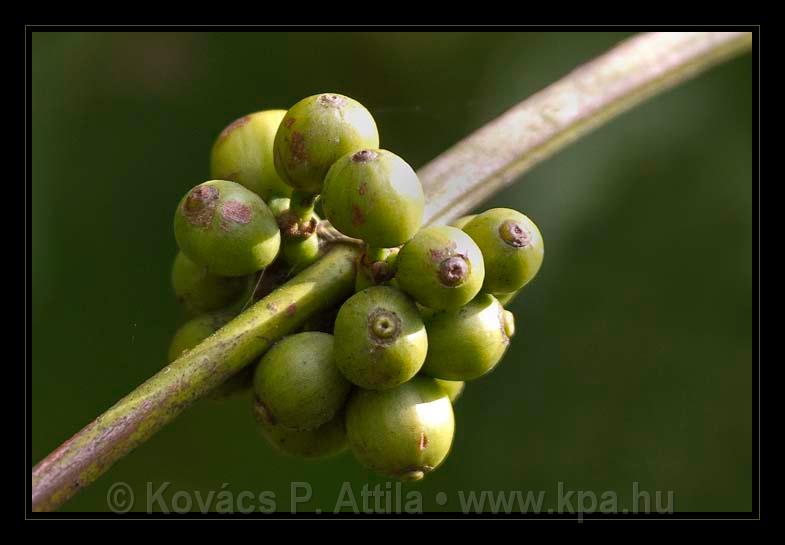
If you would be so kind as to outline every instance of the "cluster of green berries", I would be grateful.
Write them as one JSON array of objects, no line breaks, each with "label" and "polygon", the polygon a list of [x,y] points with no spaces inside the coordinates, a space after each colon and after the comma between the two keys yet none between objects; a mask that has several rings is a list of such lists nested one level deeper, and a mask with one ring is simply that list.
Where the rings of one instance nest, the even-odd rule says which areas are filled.
[{"label": "cluster of green berries", "polygon": [[370,112],[357,101],[339,94],[321,94],[305,98],[287,110],[260,111],[233,122],[218,137],[211,153],[211,180],[192,188],[178,204],[173,227],[180,250],[171,275],[176,296],[194,317],[177,332],[170,348],[170,361],[202,341],[238,313],[252,295],[259,273],[274,263],[284,263],[292,275],[320,256],[317,208],[334,229],[364,246],[357,264],[356,292],[335,311],[306,324],[300,331],[279,341],[245,372],[233,377],[216,392],[217,398],[253,390],[253,411],[262,435],[282,453],[318,459],[350,449],[362,464],[384,475],[405,480],[419,480],[442,463],[451,449],[455,427],[453,405],[464,389],[464,382],[485,376],[501,362],[515,330],[514,317],[504,306],[537,274],[543,259],[543,241],[537,226],[522,213],[501,207],[459,219],[451,225],[423,227],[424,193],[417,174],[401,157],[380,147],[377,126]]}]

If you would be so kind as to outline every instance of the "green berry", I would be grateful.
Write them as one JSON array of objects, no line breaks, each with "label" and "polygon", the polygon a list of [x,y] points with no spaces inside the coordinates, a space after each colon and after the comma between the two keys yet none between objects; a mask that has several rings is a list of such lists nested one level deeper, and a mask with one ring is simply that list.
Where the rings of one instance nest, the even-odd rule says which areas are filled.
[{"label": "green berry", "polygon": [[273,146],[276,133],[281,121],[286,114],[286,110],[268,110],[254,113],[235,120],[220,133],[212,148],[210,166],[211,178],[233,181],[256,193],[266,201],[275,195],[290,196],[291,188],[281,180],[275,169],[273,157]]},{"label": "green berry", "polygon": [[181,251],[177,255],[174,261],[171,274],[171,279],[175,294],[179,302],[192,314],[197,314],[221,309],[236,301],[247,292],[253,279],[251,276],[245,277],[224,277],[210,274],[205,267],[198,265],[191,260]]},{"label": "green berry", "polygon": [[351,388],[350,384],[338,370],[334,362],[334,341],[332,335],[319,332],[303,332],[285,338],[272,347],[261,359],[254,375],[254,388],[256,396],[266,408],[273,423],[297,430],[312,430],[331,420],[343,406]]},{"label": "green berry", "polygon": [[279,218],[283,214],[289,210],[290,206],[290,197],[273,197],[266,201],[268,207],[275,218]]},{"label": "green berry", "polygon": [[477,214],[472,214],[470,215],[466,215],[459,218],[448,224],[449,225],[456,228],[461,229],[477,216]]},{"label": "green berry", "polygon": [[325,176],[332,165],[342,156],[366,148],[379,148],[379,136],[375,121],[369,112],[357,101],[339,94],[329,93],[307,97],[293,106],[283,118],[276,134],[274,146],[274,163],[279,176],[293,188],[314,194],[320,193]]},{"label": "green berry", "polygon": [[485,272],[483,257],[477,245],[467,234],[457,228],[446,226],[431,226],[423,229],[401,249],[397,259],[397,271],[396,278],[401,289],[412,296],[421,305],[437,310],[453,309],[464,305],[474,298],[482,286]]},{"label": "green berry", "polygon": [[407,381],[417,374],[423,363],[428,349],[428,340],[423,322],[413,301],[399,290],[386,286],[373,286],[350,297],[339,310],[335,325],[335,362],[340,371],[353,383],[366,389],[388,389]]},{"label": "green berry", "polygon": [[502,208],[494,208],[481,213],[464,227],[464,231],[469,234],[481,249],[485,261],[486,273],[482,290],[491,293],[511,293],[521,288],[534,278],[542,264],[544,253],[543,239],[537,226],[525,215],[512,209]]},{"label": "green berry", "polygon": [[318,258],[320,249],[319,238],[315,233],[306,238],[300,238],[286,237],[282,243],[282,249],[283,257],[290,266],[292,273],[298,272],[312,264]]},{"label": "green berry", "polygon": [[383,248],[399,246],[412,238],[421,226],[425,200],[421,184],[415,172],[402,158],[386,150],[366,149],[344,155],[333,164],[326,176],[321,197],[323,209],[331,224],[347,236],[364,240],[370,245]]},{"label": "green berry", "polygon": [[324,458],[336,455],[344,451],[347,446],[344,415],[342,411],[328,422],[315,429],[303,431],[286,428],[273,421],[265,406],[259,399],[255,399],[254,406],[254,415],[258,430],[265,439],[277,450],[283,454],[310,459]]},{"label": "green berry", "polygon": [[261,197],[237,183],[229,181],[213,180],[201,184],[189,191],[179,204],[175,213],[174,226],[176,240],[181,249],[192,261],[205,267],[212,274],[224,276],[242,276],[251,274],[272,263],[279,251],[281,237],[277,222]]},{"label": "green berry", "polygon": [[462,394],[465,388],[465,382],[461,381],[454,381],[439,379],[434,379],[435,381],[447,394],[452,404],[454,404]]},{"label": "green berry", "polygon": [[480,294],[472,301],[463,307],[434,314],[427,319],[426,324],[429,340],[429,351],[421,372],[427,375],[441,379],[458,381],[473,380],[488,373],[499,363],[508,347],[514,331],[514,321],[511,314],[490,294]]},{"label": "green berry", "polygon": [[435,381],[427,377],[416,377],[410,381],[390,390],[376,391],[358,389],[351,396],[346,408],[346,426],[349,445],[353,453],[362,464],[384,475],[404,480],[419,480],[442,463],[449,453],[454,435],[454,416],[449,397]]}]

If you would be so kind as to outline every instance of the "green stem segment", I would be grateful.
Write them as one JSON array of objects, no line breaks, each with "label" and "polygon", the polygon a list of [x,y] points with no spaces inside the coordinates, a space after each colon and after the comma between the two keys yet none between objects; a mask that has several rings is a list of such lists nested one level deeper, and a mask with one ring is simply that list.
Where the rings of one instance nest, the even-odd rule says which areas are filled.
[{"label": "green stem segment", "polygon": [[302,223],[307,224],[313,218],[314,212],[314,206],[317,195],[310,193],[303,192],[298,190],[294,190],[291,197],[290,204],[290,212]]},{"label": "green stem segment", "polygon": [[[425,224],[445,223],[464,214],[541,161],[589,131],[649,97],[663,91],[719,63],[751,49],[752,33],[730,32],[643,33],[628,40],[516,106],[440,155],[417,173],[426,192]],[[307,318],[340,302],[352,293],[355,280],[355,260],[359,251],[356,246],[337,246],[322,259],[254,305],[215,334],[155,375],[40,462],[32,471],[32,507],[34,511],[53,510],[108,469],[115,462],[150,437],[194,401],[260,356],[271,344],[294,329]],[[307,205],[298,205],[302,215]]]},{"label": "green stem segment", "polygon": [[355,276],[355,261],[359,250],[356,246],[339,244],[312,266],[258,302],[200,344],[163,369],[67,441],[34,468],[32,474],[32,507],[34,511],[54,510],[80,489],[88,485],[108,469],[113,463],[144,442],[191,404],[252,362],[269,348],[272,343],[291,332],[312,315],[338,304],[353,292]]},{"label": "green stem segment", "polygon": [[367,246],[365,253],[365,259],[367,263],[372,263],[380,261],[385,261],[389,254],[389,250],[385,248],[379,248],[371,246]]}]

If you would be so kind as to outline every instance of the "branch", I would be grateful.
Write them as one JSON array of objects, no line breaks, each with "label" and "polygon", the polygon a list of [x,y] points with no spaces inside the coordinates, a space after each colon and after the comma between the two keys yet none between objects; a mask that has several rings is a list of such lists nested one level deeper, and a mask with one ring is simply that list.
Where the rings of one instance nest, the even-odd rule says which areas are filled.
[{"label": "branch", "polygon": [[[418,173],[426,192],[425,223],[444,223],[469,211],[529,169],[595,127],[648,98],[675,85],[720,62],[751,49],[751,33],[666,33],[640,35],[628,40],[506,112],[433,160]],[[80,489],[92,483],[114,463],[157,432],[191,404],[260,356],[273,342],[291,332],[311,316],[341,302],[352,293],[354,285],[354,260],[358,251],[355,245],[337,244],[323,258],[241,314],[209,338],[149,379],[40,462],[32,471],[32,511],[54,511]]]},{"label": "branch", "polygon": [[419,173],[426,191],[427,203],[425,213],[426,223],[444,223],[467,212],[512,182],[523,173],[588,132],[655,94],[660,93],[721,62],[749,50],[752,42],[752,33],[658,33],[638,35],[622,43],[603,55],[577,69],[552,85],[520,103],[452,147],[425,166]]}]

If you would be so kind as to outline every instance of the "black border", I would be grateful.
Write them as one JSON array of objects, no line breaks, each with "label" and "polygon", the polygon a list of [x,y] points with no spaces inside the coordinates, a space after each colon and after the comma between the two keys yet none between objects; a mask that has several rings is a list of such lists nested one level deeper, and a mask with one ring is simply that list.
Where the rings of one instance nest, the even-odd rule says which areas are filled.
[{"label": "black border", "polygon": [[[761,268],[761,203],[770,204],[773,199],[761,201],[761,150],[760,133],[762,128],[760,112],[761,80],[760,63],[761,25],[667,25],[663,26],[629,25],[401,25],[327,25],[323,24],[299,25],[172,25],[50,24],[40,22],[24,25],[25,42],[24,61],[24,146],[25,164],[22,172],[25,177],[25,273],[24,277],[25,293],[24,349],[25,361],[25,465],[25,519],[114,520],[177,519],[200,520],[244,519],[285,520],[292,519],[313,520],[346,519],[383,520],[393,518],[408,518],[426,520],[497,520],[501,519],[530,520],[535,519],[584,521],[605,520],[643,521],[652,520],[763,520],[761,478],[761,400],[771,398],[761,395],[761,385],[770,387],[771,381],[761,383],[760,363],[761,359],[760,288],[761,271],[768,271],[768,267]],[[758,409],[753,411],[753,508],[751,512],[677,512],[669,514],[615,514],[589,513],[578,515],[560,513],[516,514],[498,514],[426,513],[415,515],[370,515],[346,513],[294,514],[283,512],[267,515],[259,513],[243,514],[151,514],[130,513],[126,515],[97,512],[71,513],[33,513],[30,506],[31,482],[28,477],[34,464],[30,461],[32,420],[32,368],[30,357],[32,350],[32,323],[31,310],[32,288],[30,277],[32,266],[29,235],[32,231],[32,107],[31,100],[32,78],[32,33],[38,31],[54,32],[65,31],[263,31],[345,31],[349,32],[374,31],[517,31],[534,29],[581,31],[626,30],[638,32],[644,31],[723,30],[751,31],[753,35],[753,177],[753,222],[753,332],[757,334],[753,349],[753,399]]]}]

